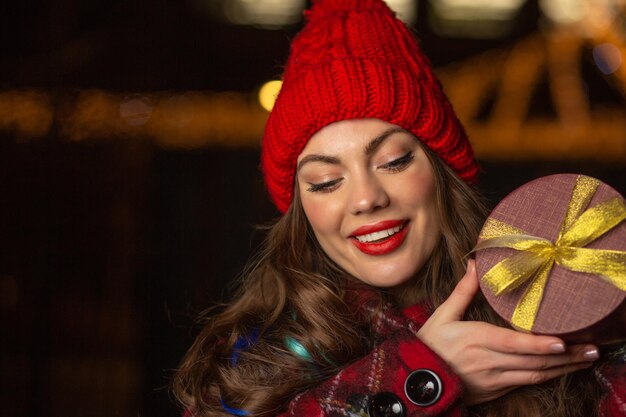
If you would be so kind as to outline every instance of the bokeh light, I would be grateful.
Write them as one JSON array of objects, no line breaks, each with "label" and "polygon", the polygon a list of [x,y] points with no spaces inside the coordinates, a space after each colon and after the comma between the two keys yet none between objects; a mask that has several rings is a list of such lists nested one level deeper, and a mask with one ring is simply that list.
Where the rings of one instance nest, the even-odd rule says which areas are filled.
[{"label": "bokeh light", "polygon": [[277,96],[279,92],[282,85],[282,82],[278,80],[274,80],[265,83],[260,89],[258,97],[260,102],[261,106],[269,112],[273,107]]},{"label": "bokeh light", "polygon": [[417,2],[410,0],[384,0],[392,10],[397,13],[398,18],[400,19],[408,25],[413,25],[417,18]]},{"label": "bokeh light", "polygon": [[300,20],[306,4],[305,0],[228,0],[223,2],[223,11],[227,19],[232,23],[240,25],[250,25],[270,29],[279,28],[283,26],[295,24]]},{"label": "bokeh light", "polygon": [[0,130],[13,132],[17,139],[31,139],[45,136],[51,128],[54,116],[54,110],[50,102],[49,94],[33,91],[8,91],[0,93]]},{"label": "bokeh light", "polygon": [[606,75],[612,74],[620,68],[623,59],[622,54],[619,48],[613,44],[609,43],[604,43],[594,47],[592,52],[594,61],[599,70]]},{"label": "bokeh light", "polygon": [[[196,9],[211,16],[218,16],[232,24],[251,26],[264,29],[278,29],[299,23],[303,17],[303,12],[308,4],[306,0],[188,0]],[[417,2],[413,0],[384,0],[400,19],[409,25],[413,25],[417,17]]]},{"label": "bokeh light", "polygon": [[104,138],[117,136],[122,132],[129,129],[129,125],[120,117],[120,99],[113,94],[96,89],[91,90],[86,90],[81,92],[73,105],[68,104],[62,112],[59,122],[59,127],[61,135],[72,141],[80,141],[91,138]]},{"label": "bokeh light", "polygon": [[161,106],[162,117],[164,118],[165,122],[175,129],[185,129],[193,122],[193,114],[195,109],[195,105],[189,97],[185,94],[180,94],[166,99]]},{"label": "bokeh light", "polygon": [[539,3],[544,15],[553,21],[560,24],[565,24],[578,22],[584,18],[588,12],[589,4],[588,0],[540,0]]},{"label": "bokeh light", "polygon": [[524,0],[429,0],[429,18],[430,24],[434,31],[442,35],[475,38],[496,38],[501,36],[511,29],[511,22],[524,4]]},{"label": "bokeh light", "polygon": [[124,98],[120,104],[119,111],[121,117],[131,126],[141,126],[149,121],[153,108],[148,98],[137,94],[133,94]]}]

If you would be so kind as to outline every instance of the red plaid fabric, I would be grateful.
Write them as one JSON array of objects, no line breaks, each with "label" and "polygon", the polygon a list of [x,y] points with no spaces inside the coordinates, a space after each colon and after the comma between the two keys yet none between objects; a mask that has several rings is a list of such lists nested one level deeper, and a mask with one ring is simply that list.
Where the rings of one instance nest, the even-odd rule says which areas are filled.
[{"label": "red plaid fabric", "polygon": [[[431,416],[459,417],[463,415],[460,400],[463,389],[459,378],[440,357],[433,352],[416,337],[417,330],[428,316],[421,307],[415,306],[406,310],[402,314],[394,313],[390,307],[385,310],[375,319],[374,331],[383,339],[370,354],[340,371],[337,375],[315,388],[299,395],[289,404],[287,411],[279,417],[336,417],[358,417],[367,416],[367,407],[370,397],[381,392],[391,392],[402,400],[407,410],[406,417]],[[437,374],[442,381],[443,391],[440,399],[431,406],[422,407],[413,404],[405,397],[404,384],[407,377],[412,371],[421,368],[429,369]]]},{"label": "red plaid fabric", "polygon": [[[414,306],[404,310],[400,315],[388,306],[376,317],[374,328],[376,335],[381,341],[371,353],[343,369],[333,377],[318,386],[295,397],[289,404],[286,411],[276,417],[367,417],[367,404],[372,396],[380,392],[392,392],[403,401],[407,409],[406,417],[460,417],[466,414],[460,399],[463,389],[461,382],[444,361],[420,341],[416,336],[417,330],[428,318],[427,312],[420,306]],[[599,405],[599,417],[626,417],[626,344],[609,352],[596,367],[595,375],[603,389],[604,394]],[[403,385],[410,372],[424,367],[433,371],[442,379],[443,393],[439,400],[431,406],[421,407],[414,405],[406,398]],[[187,411],[183,417],[193,417],[192,413]]]},{"label": "red plaid fabric", "polygon": [[[459,417],[466,414],[460,400],[463,390],[461,381],[451,370],[443,360],[417,339],[416,332],[429,316],[421,306],[414,306],[403,311],[401,316],[390,309],[385,310],[378,318],[375,330],[385,339],[370,354],[344,369],[333,378],[313,389],[297,396],[288,406],[288,410],[278,417],[367,417],[367,401],[378,392],[391,392],[401,398],[407,408],[407,417],[423,417],[427,416],[450,417]],[[599,407],[599,417],[626,417],[626,344],[608,354],[597,366],[595,374],[604,392]],[[411,371],[420,368],[428,368],[438,374],[442,381],[443,393],[439,401],[429,407],[421,407],[414,405],[406,398],[403,386],[406,378]]]},{"label": "red plaid fabric", "polygon": [[603,389],[604,395],[599,408],[599,416],[602,417],[626,416],[626,344],[619,347],[608,354],[596,368],[595,373],[596,377]]}]

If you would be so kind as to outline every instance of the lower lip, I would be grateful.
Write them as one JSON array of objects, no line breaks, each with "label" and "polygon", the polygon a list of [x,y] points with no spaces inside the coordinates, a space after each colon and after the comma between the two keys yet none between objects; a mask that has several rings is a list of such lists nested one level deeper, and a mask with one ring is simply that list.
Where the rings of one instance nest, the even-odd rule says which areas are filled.
[{"label": "lower lip", "polygon": [[384,240],[379,242],[375,242],[367,243],[358,241],[356,238],[352,238],[353,244],[363,253],[376,256],[384,255],[394,251],[402,244],[408,231],[408,227],[404,226],[399,232]]}]

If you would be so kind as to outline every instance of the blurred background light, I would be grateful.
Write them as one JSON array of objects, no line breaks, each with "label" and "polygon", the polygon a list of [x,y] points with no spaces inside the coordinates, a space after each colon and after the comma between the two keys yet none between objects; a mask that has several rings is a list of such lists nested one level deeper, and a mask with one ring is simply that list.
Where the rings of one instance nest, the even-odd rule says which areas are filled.
[{"label": "blurred background light", "polygon": [[194,102],[185,94],[179,94],[166,99],[161,107],[162,114],[167,124],[176,129],[183,129],[188,127],[192,123],[196,107]]},{"label": "blurred background light", "polygon": [[417,18],[417,2],[410,0],[386,0],[386,2],[391,9],[396,13],[398,17],[408,25],[412,25],[416,22]]},{"label": "blurred background light", "polygon": [[606,75],[612,74],[620,68],[623,59],[621,51],[618,47],[610,43],[604,43],[594,47],[592,52],[594,61],[599,70]]},{"label": "blurred background light", "polygon": [[268,111],[268,112],[272,110],[274,103],[282,85],[282,82],[278,80],[274,80],[265,83],[259,90],[259,101],[262,107]]},{"label": "blurred background light", "polygon": [[227,0],[223,2],[223,10],[226,18],[232,23],[240,25],[250,25],[270,29],[278,28],[299,22],[306,4],[306,0]]},{"label": "blurred background light", "polygon": [[50,102],[50,98],[48,94],[42,92],[30,91],[8,91],[0,93],[0,130],[13,132],[17,139],[30,139],[44,136],[48,133],[52,125],[54,114],[54,110]]},{"label": "blurred background light", "polygon": [[[197,9],[211,16],[218,16],[234,25],[245,25],[265,29],[279,29],[286,26],[297,24],[302,20],[303,12],[307,5],[307,0],[190,0],[190,4]],[[408,25],[413,25],[417,17],[417,2],[413,0],[385,0],[391,9]]]},{"label": "blurred background light", "polygon": [[119,111],[121,117],[131,126],[141,126],[149,121],[152,111],[152,106],[148,98],[135,94],[130,96],[125,97],[120,104]]},{"label": "blurred background light", "polygon": [[429,20],[433,29],[439,34],[449,36],[477,38],[495,38],[503,35],[512,27],[511,22],[524,4],[524,0],[429,0]]},{"label": "blurred background light", "polygon": [[60,134],[72,141],[81,141],[92,137],[103,138],[115,136],[127,129],[129,125],[123,121],[121,116],[122,108],[120,105],[120,99],[113,94],[102,91],[97,89],[81,91],[74,103],[67,105],[63,112],[59,124]]},{"label": "blurred background light", "polygon": [[539,4],[545,16],[546,16],[551,20],[557,23],[562,24],[574,23],[580,21],[587,15],[589,4],[589,0],[539,0]]}]

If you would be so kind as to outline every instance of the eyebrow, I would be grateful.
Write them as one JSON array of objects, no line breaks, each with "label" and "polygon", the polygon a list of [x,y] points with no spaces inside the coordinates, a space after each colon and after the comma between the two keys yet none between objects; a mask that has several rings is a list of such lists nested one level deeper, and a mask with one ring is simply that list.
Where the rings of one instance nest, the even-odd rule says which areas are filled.
[{"label": "eyebrow", "polygon": [[398,127],[392,127],[373,139],[366,145],[365,150],[365,156],[369,156],[375,152],[377,148],[381,145],[383,141],[393,134],[396,133],[408,133],[405,129]]},{"label": "eyebrow", "polygon": [[[379,146],[390,136],[395,133],[408,133],[405,129],[398,127],[393,127],[386,130],[382,133],[371,140],[365,147],[365,155],[369,156],[374,153]],[[338,164],[341,162],[339,158],[332,156],[315,154],[311,154],[304,157],[297,165],[297,172],[301,169],[304,164],[311,162],[321,162],[329,164]]]}]

